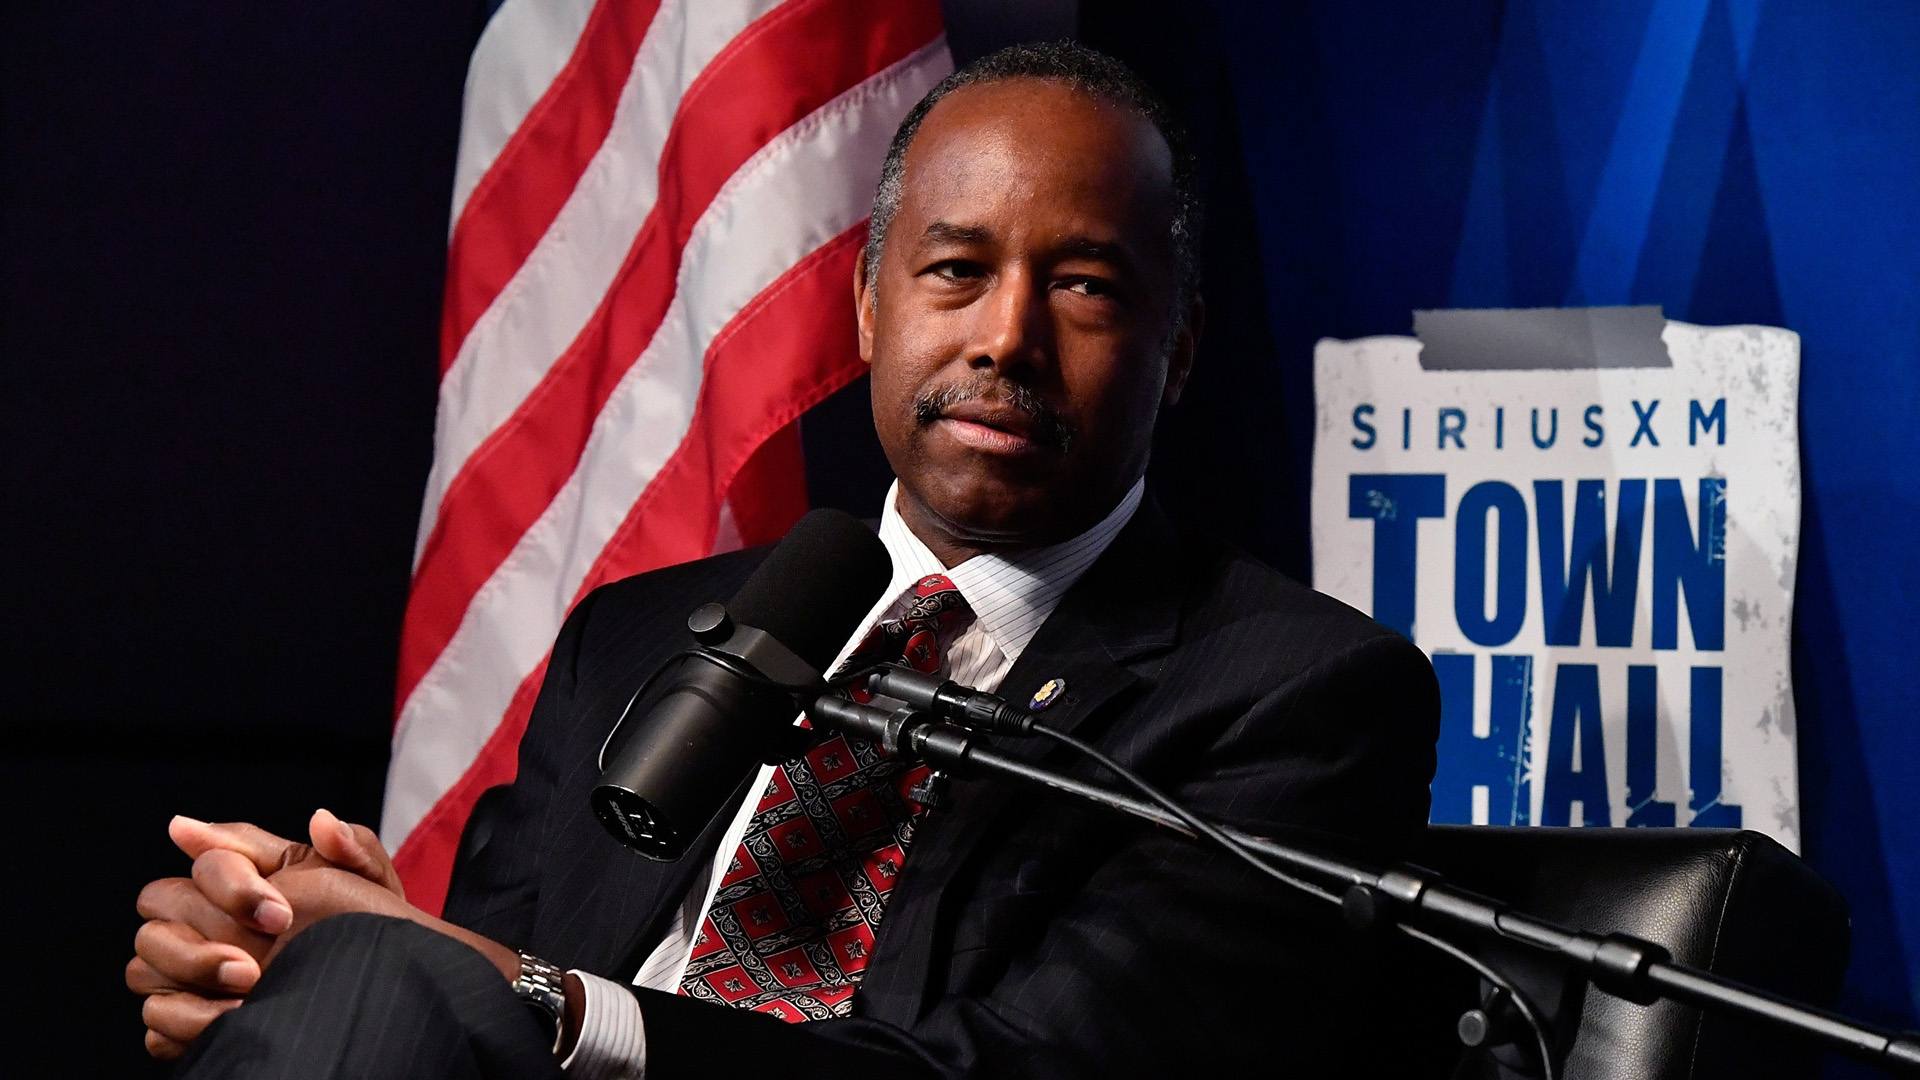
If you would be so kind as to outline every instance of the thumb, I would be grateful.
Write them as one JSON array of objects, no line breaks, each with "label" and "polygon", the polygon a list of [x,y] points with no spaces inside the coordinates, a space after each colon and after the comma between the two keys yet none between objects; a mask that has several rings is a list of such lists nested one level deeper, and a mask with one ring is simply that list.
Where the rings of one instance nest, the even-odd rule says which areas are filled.
[{"label": "thumb", "polygon": [[236,852],[247,857],[264,876],[277,871],[298,854],[293,849],[303,847],[249,823],[210,823],[177,814],[168,825],[170,839],[191,858],[197,859],[208,851],[218,849]]},{"label": "thumb", "polygon": [[404,898],[404,893],[389,856],[373,831],[363,826],[349,824],[323,808],[315,811],[310,822],[310,835],[315,850],[330,863],[383,886]]}]

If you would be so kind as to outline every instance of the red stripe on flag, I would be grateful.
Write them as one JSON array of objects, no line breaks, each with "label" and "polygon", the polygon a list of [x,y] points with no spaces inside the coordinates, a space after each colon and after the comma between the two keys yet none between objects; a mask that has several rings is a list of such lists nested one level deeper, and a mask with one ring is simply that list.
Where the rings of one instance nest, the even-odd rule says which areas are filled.
[{"label": "red stripe on flag", "polygon": [[777,541],[809,508],[800,429],[797,422],[787,426],[766,441],[744,464],[729,489],[726,500],[733,513],[736,530],[744,547]]},{"label": "red stripe on flag", "polygon": [[607,135],[638,50],[659,6],[658,0],[598,0],[569,59],[479,181],[462,210],[450,240],[441,332],[440,372],[445,376],[469,331],[524,262],[554,220]]},{"label": "red stripe on flag", "polygon": [[[808,255],[744,309],[715,341],[706,358],[706,377],[689,435],[630,511],[586,578],[574,602],[605,582],[704,556],[712,547],[721,501],[735,491],[753,459],[755,485],[779,485],[784,481],[757,467],[781,463],[794,472],[783,482],[804,491],[798,458],[778,446],[763,460],[758,451],[793,426],[802,412],[855,379],[864,369],[853,347],[855,328],[848,294],[855,259],[866,234],[864,221]],[[544,659],[519,687],[506,714],[471,765],[416,826],[393,857],[412,903],[437,914],[443,905],[461,830],[476,800],[487,788],[511,781],[517,772],[516,752],[547,664]],[[789,519],[777,526],[782,533],[805,508],[803,500]],[[671,515],[652,509],[658,504],[674,508]]]},{"label": "red stripe on flag", "polygon": [[[403,626],[395,706],[400,709],[457,630],[473,597],[547,507],[575,469],[602,406],[658,329],[674,293],[681,257],[693,226],[723,184],[760,148],[803,117],[920,48],[941,32],[939,6],[927,2],[892,8],[877,0],[800,0],[763,19],[733,41],[690,89],[662,154],[660,197],[613,285],[579,336],[512,416],[477,449],[450,484],[420,557]],[[706,546],[682,558],[706,555]]]}]

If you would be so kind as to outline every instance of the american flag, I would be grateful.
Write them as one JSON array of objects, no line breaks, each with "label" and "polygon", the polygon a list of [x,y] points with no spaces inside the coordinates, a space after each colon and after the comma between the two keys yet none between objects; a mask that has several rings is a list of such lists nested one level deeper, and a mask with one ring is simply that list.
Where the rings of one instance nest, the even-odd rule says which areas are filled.
[{"label": "american flag", "polygon": [[951,69],[936,0],[507,0],[492,16],[471,58],[454,186],[434,462],[428,479],[399,661],[397,715],[381,832],[417,905],[440,908],[461,828],[480,793],[514,777],[517,751],[552,641],[571,606],[600,583],[780,536],[807,507],[796,421],[805,410],[858,376],[850,285],[881,163],[894,130],[911,106]]}]

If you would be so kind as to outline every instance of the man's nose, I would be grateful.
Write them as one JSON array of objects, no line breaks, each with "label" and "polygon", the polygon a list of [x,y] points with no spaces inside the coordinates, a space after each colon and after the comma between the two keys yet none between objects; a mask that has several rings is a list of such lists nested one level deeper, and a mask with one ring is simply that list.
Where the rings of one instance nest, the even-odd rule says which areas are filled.
[{"label": "man's nose", "polygon": [[1018,271],[1000,275],[992,287],[976,306],[978,314],[969,360],[970,365],[977,368],[995,368],[1010,379],[1030,376],[1048,364],[1052,353],[1053,328],[1042,285],[1037,283],[1034,275]]}]

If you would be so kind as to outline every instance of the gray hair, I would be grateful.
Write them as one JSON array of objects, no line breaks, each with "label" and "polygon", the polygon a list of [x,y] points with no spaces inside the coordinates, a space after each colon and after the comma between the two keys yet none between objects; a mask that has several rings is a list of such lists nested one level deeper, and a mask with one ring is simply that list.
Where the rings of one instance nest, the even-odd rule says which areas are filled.
[{"label": "gray hair", "polygon": [[1032,78],[1063,84],[1100,102],[1131,109],[1145,117],[1160,134],[1171,152],[1175,208],[1170,228],[1178,291],[1174,327],[1182,325],[1199,288],[1199,249],[1203,218],[1197,164],[1186,131],[1165,103],[1132,70],[1110,56],[1070,41],[1010,46],[987,55],[942,80],[909,111],[892,140],[883,167],[872,210],[864,256],[869,275],[877,268],[888,229],[899,208],[905,154],[929,111],[945,97],[962,87],[1020,78]]}]

